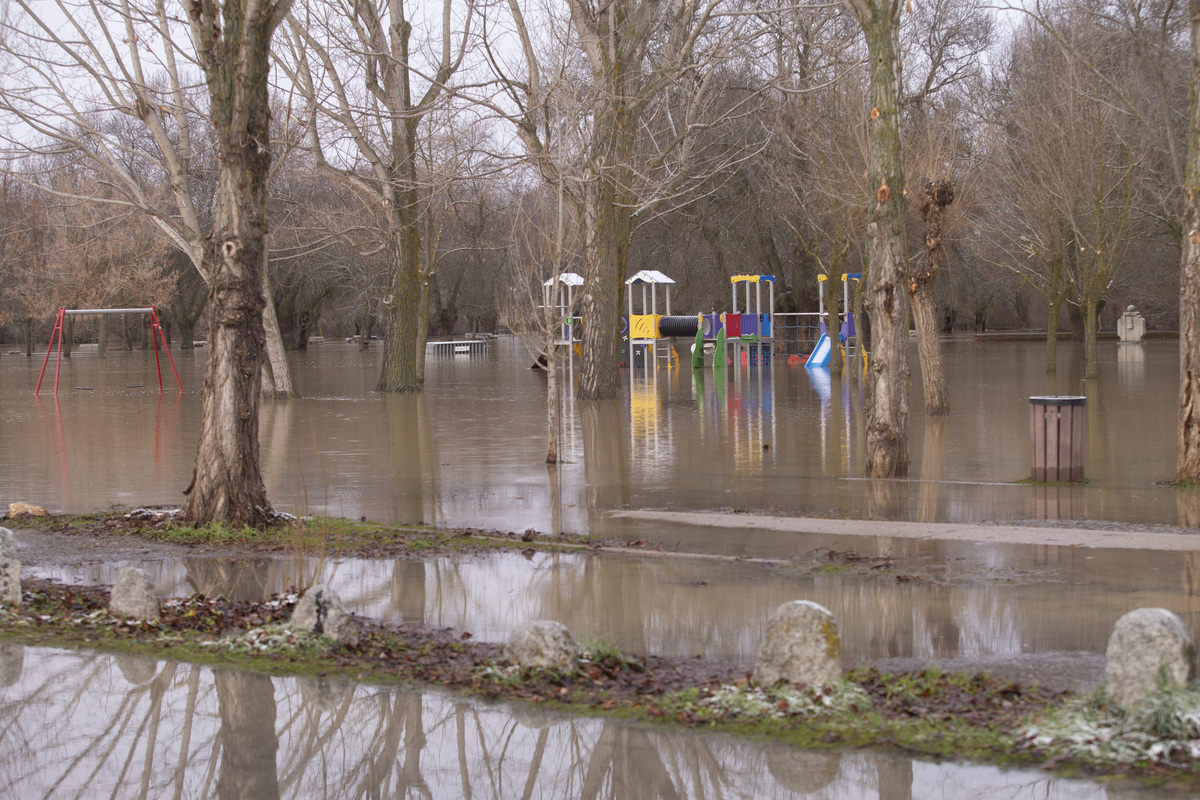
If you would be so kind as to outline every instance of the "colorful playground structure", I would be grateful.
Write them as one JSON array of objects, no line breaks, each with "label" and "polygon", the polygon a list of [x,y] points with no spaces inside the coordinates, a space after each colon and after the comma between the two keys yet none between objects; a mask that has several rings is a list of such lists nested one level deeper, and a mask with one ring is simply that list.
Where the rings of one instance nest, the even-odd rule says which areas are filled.
[{"label": "colorful playground structure", "polygon": [[[828,367],[833,343],[825,324],[827,275],[819,275],[819,313],[775,313],[775,276],[756,273],[731,276],[732,312],[673,316],[671,306],[672,278],[657,270],[642,270],[627,279],[627,314],[622,335],[622,366],[637,368],[678,368],[681,359],[674,340],[684,337],[695,340],[691,350],[691,366],[698,368],[708,361],[717,369],[729,364],[767,364],[773,356],[789,356],[790,363],[798,363],[802,357],[807,368]],[[556,344],[568,348],[568,359],[579,353],[580,323],[577,307],[577,291],[584,283],[583,276],[566,271],[542,282],[542,307],[551,309],[562,325]],[[860,280],[860,273],[842,274],[842,289],[839,339],[845,343],[855,338],[857,327],[851,308],[851,282]]]},{"label": "colorful playground structure", "polygon": [[[657,366],[678,367],[679,357],[672,344],[672,337],[695,337],[695,345],[692,355],[693,366],[698,366],[706,349],[711,349],[714,354],[713,364],[723,368],[725,361],[715,355],[732,347],[735,363],[740,363],[743,347],[751,363],[758,363],[770,357],[772,339],[775,277],[766,275],[739,275],[731,277],[733,312],[672,316],[670,305],[670,287],[676,282],[657,270],[643,270],[628,279],[628,353],[633,367]],[[658,313],[658,288],[664,285],[665,313]],[[635,286],[641,285],[641,314],[635,313]],[[768,303],[764,311],[762,286],[768,286]],[[744,295],[744,312],[739,311],[739,293]],[[743,284],[746,291],[738,292]]]}]

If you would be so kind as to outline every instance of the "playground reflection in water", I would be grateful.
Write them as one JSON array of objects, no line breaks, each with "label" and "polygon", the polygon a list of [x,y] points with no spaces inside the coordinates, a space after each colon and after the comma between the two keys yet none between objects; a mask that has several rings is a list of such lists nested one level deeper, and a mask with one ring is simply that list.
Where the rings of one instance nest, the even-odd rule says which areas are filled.
[{"label": "playground reflection in water", "polygon": [[1112,798],[1102,785],[1050,777],[1044,773],[924,762],[868,753],[813,752],[717,737],[630,727],[613,721],[562,718],[527,707],[500,707],[430,692],[346,685],[313,679],[285,679],[126,656],[93,655],[0,644],[0,717],[9,743],[0,756],[11,796],[200,797],[470,797],[506,798],[567,797],[789,798],[812,795],[841,798]]},{"label": "playground reflection in water", "polygon": [[[1058,377],[1043,373],[1044,344],[946,341],[944,350],[953,416],[925,418],[914,352],[910,434],[911,478],[898,481],[863,481],[861,383],[783,363],[626,372],[621,401],[578,404],[567,390],[559,468],[545,468],[545,382],[518,341],[501,337],[484,356],[429,357],[426,393],[400,396],[373,393],[381,350],[320,342],[304,353],[290,353],[302,399],[262,403],[261,456],[270,498],[280,510],[407,522],[647,537],[656,531],[605,516],[612,508],[755,509],[782,513],[949,522],[1041,518],[1194,524],[1200,517],[1190,496],[1155,483],[1173,478],[1178,358],[1173,341],[1121,346],[1102,342],[1099,380],[1083,381],[1081,353],[1063,344]],[[58,511],[87,511],[122,504],[178,503],[189,480],[198,432],[203,350],[176,353],[185,393],[158,393],[152,354],[111,351],[105,360],[86,350],[64,363],[60,395],[33,395],[40,359],[0,359],[0,497],[28,500]],[[1016,483],[1030,474],[1028,396],[1050,394],[1087,395],[1086,486],[1033,486]]]}]

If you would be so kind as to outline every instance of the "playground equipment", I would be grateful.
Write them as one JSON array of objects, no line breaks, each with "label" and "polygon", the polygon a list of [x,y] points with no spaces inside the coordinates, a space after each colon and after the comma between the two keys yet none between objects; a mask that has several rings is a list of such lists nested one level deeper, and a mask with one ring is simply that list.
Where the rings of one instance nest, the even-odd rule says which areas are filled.
[{"label": "playground equipment", "polygon": [[162,390],[162,379],[159,352],[159,337],[161,337],[163,348],[166,352],[173,372],[176,378],[179,393],[182,394],[182,385],[166,340],[165,334],[162,329],[154,306],[142,308],[91,309],[71,309],[59,308],[47,351],[35,390],[35,395],[39,394],[41,384],[56,337],[58,338],[58,355],[56,363],[54,394],[57,395],[62,356],[62,331],[65,317],[92,314],[99,315],[128,314],[132,313],[149,314],[151,326],[151,339],[154,345],[157,372],[160,394]]},{"label": "playground equipment", "polygon": [[[643,270],[626,280],[628,299],[628,333],[631,359],[634,366],[645,366],[647,353],[656,369],[661,362],[668,367],[678,367],[678,358],[668,337],[676,335],[694,335],[697,322],[696,317],[671,318],[670,290],[675,281],[658,270]],[[665,314],[658,314],[658,295],[657,291],[659,284],[665,287]],[[641,314],[634,314],[634,286],[641,286]],[[691,331],[687,330],[688,325],[681,320],[691,320]],[[650,291],[647,297],[647,286]],[[662,329],[665,321],[666,329]]]},{"label": "playground equipment", "polygon": [[574,329],[577,320],[574,316],[575,296],[576,287],[582,286],[584,282],[583,277],[573,272],[563,272],[543,282],[543,308],[553,308],[558,318],[562,320],[561,336],[557,344],[566,345],[578,338]]},{"label": "playground equipment", "polygon": [[[706,341],[714,343],[714,366],[723,367],[727,357],[727,345],[732,346],[735,363],[740,363],[744,348],[749,363],[765,363],[770,356],[772,338],[775,276],[765,275],[739,275],[731,277],[733,312],[672,316],[670,312],[670,287],[676,282],[657,270],[643,270],[627,280],[629,299],[628,334],[633,367],[657,365],[678,366],[678,356],[669,342],[671,337],[695,337],[692,362],[694,367],[700,367]],[[634,292],[632,287],[641,285],[641,314],[634,314]],[[658,314],[658,285],[665,286],[665,314]],[[744,312],[739,311],[739,288],[744,285]],[[768,304],[764,311],[762,286],[768,286]]]},{"label": "playground equipment", "polygon": [[[773,337],[773,320],[775,277],[768,275],[734,275],[731,279],[733,302],[733,312],[722,315],[727,341],[732,344],[734,364],[741,364],[742,348],[746,348],[747,360],[750,364],[767,363],[771,354],[771,344]],[[739,285],[745,285],[745,310],[742,314],[738,312]],[[762,303],[762,287],[764,283],[769,287],[768,310],[764,313]],[[755,288],[751,307],[751,287]]]},{"label": "playground equipment", "polygon": [[[825,322],[825,285],[830,277],[826,275],[818,275],[818,291],[820,318],[820,337],[805,363],[807,369],[829,367],[833,343]],[[857,341],[857,333],[856,318],[851,310],[850,291],[850,281],[861,281],[861,273],[844,273],[841,277],[843,289],[843,313],[839,316],[842,320],[838,334],[839,342]]]}]

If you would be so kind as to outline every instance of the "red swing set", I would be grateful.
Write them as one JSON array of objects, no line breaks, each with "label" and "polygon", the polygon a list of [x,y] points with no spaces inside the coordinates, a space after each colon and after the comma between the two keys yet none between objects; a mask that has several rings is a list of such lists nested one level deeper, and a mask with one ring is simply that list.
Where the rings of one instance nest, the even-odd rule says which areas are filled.
[{"label": "red swing set", "polygon": [[54,394],[57,395],[62,357],[62,332],[65,316],[71,316],[93,314],[122,314],[137,313],[150,315],[151,331],[151,338],[154,344],[156,364],[160,394],[162,390],[162,377],[159,350],[159,336],[162,340],[162,349],[166,351],[173,372],[176,378],[179,393],[182,394],[182,385],[154,306],[142,308],[88,309],[59,309],[44,361],[35,390],[35,395],[39,394],[41,384],[56,337],[58,341],[58,355],[56,363]]}]

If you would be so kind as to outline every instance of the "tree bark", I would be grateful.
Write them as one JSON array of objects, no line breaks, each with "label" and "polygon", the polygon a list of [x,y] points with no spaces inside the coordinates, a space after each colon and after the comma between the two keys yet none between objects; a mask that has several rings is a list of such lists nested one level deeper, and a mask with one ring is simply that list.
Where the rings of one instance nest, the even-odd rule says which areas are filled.
[{"label": "tree bark", "polygon": [[633,148],[632,124],[625,99],[621,95],[627,90],[622,84],[620,65],[615,76],[609,76],[611,97],[602,100],[596,114],[597,139],[593,145],[592,164],[594,171],[585,202],[585,285],[582,300],[582,319],[586,320],[582,338],[582,368],[579,393],[580,400],[610,400],[620,397],[620,321],[632,224],[631,211],[634,199],[631,189]]},{"label": "tree bark", "polygon": [[900,62],[898,56],[899,0],[844,0],[863,28],[869,50],[871,108],[867,125],[868,149],[868,184],[875,193],[867,227],[868,268],[864,301],[871,323],[871,344],[865,402],[867,406],[866,473],[868,477],[905,477],[909,468],[908,436],[907,357],[908,339],[906,297],[903,284],[907,271],[903,170],[900,131]]},{"label": "tree bark", "polygon": [[843,347],[841,346],[840,331],[839,298],[838,288],[844,264],[839,268],[831,270],[824,281],[825,289],[825,324],[830,343],[829,372],[832,377],[840,377],[844,371]]},{"label": "tree bark", "polygon": [[1191,49],[1191,83],[1189,95],[1189,121],[1185,183],[1185,201],[1182,224],[1183,236],[1181,259],[1180,314],[1180,407],[1178,435],[1176,481],[1192,483],[1200,482],[1200,207],[1200,89],[1200,0],[1189,0]]},{"label": "tree bark", "polygon": [[238,525],[265,526],[273,515],[259,468],[259,382],[264,346],[262,271],[265,262],[267,181],[271,159],[268,81],[270,37],[287,9],[288,1],[241,4],[231,1],[222,6],[211,0],[199,0],[187,7],[200,66],[204,70],[218,145],[218,177],[212,233],[206,244],[205,262],[211,265],[210,344],[203,388],[200,438],[192,481],[186,490],[183,518],[197,526],[218,521]]},{"label": "tree bark", "polygon": [[421,391],[423,387],[423,374],[417,370],[416,346],[420,321],[419,248],[419,234],[415,217],[416,193],[396,191],[396,195],[401,208],[390,210],[392,240],[391,244],[393,269],[389,293],[391,298],[381,321],[384,333],[384,353],[382,370],[376,391],[404,392]]},{"label": "tree bark", "polygon": [[1099,378],[1097,330],[1098,305],[1096,299],[1087,299],[1084,312],[1085,364],[1085,378],[1090,379]]},{"label": "tree bark", "polygon": [[918,208],[925,222],[925,246],[923,258],[915,262],[909,284],[922,375],[926,413],[931,416],[949,415],[949,394],[945,379],[941,356],[934,291],[936,278],[944,257],[943,222],[944,209],[954,201],[954,186],[949,181],[937,180],[926,183]]},{"label": "tree bark", "polygon": [[[274,304],[268,272],[269,254],[268,248],[264,244],[263,251],[263,264],[261,272],[262,292],[265,301],[263,311],[264,339],[270,376],[273,388],[273,396],[277,399],[284,399],[292,397],[299,397],[298,391],[294,388]],[[267,390],[267,384],[264,380],[262,389]]]}]

